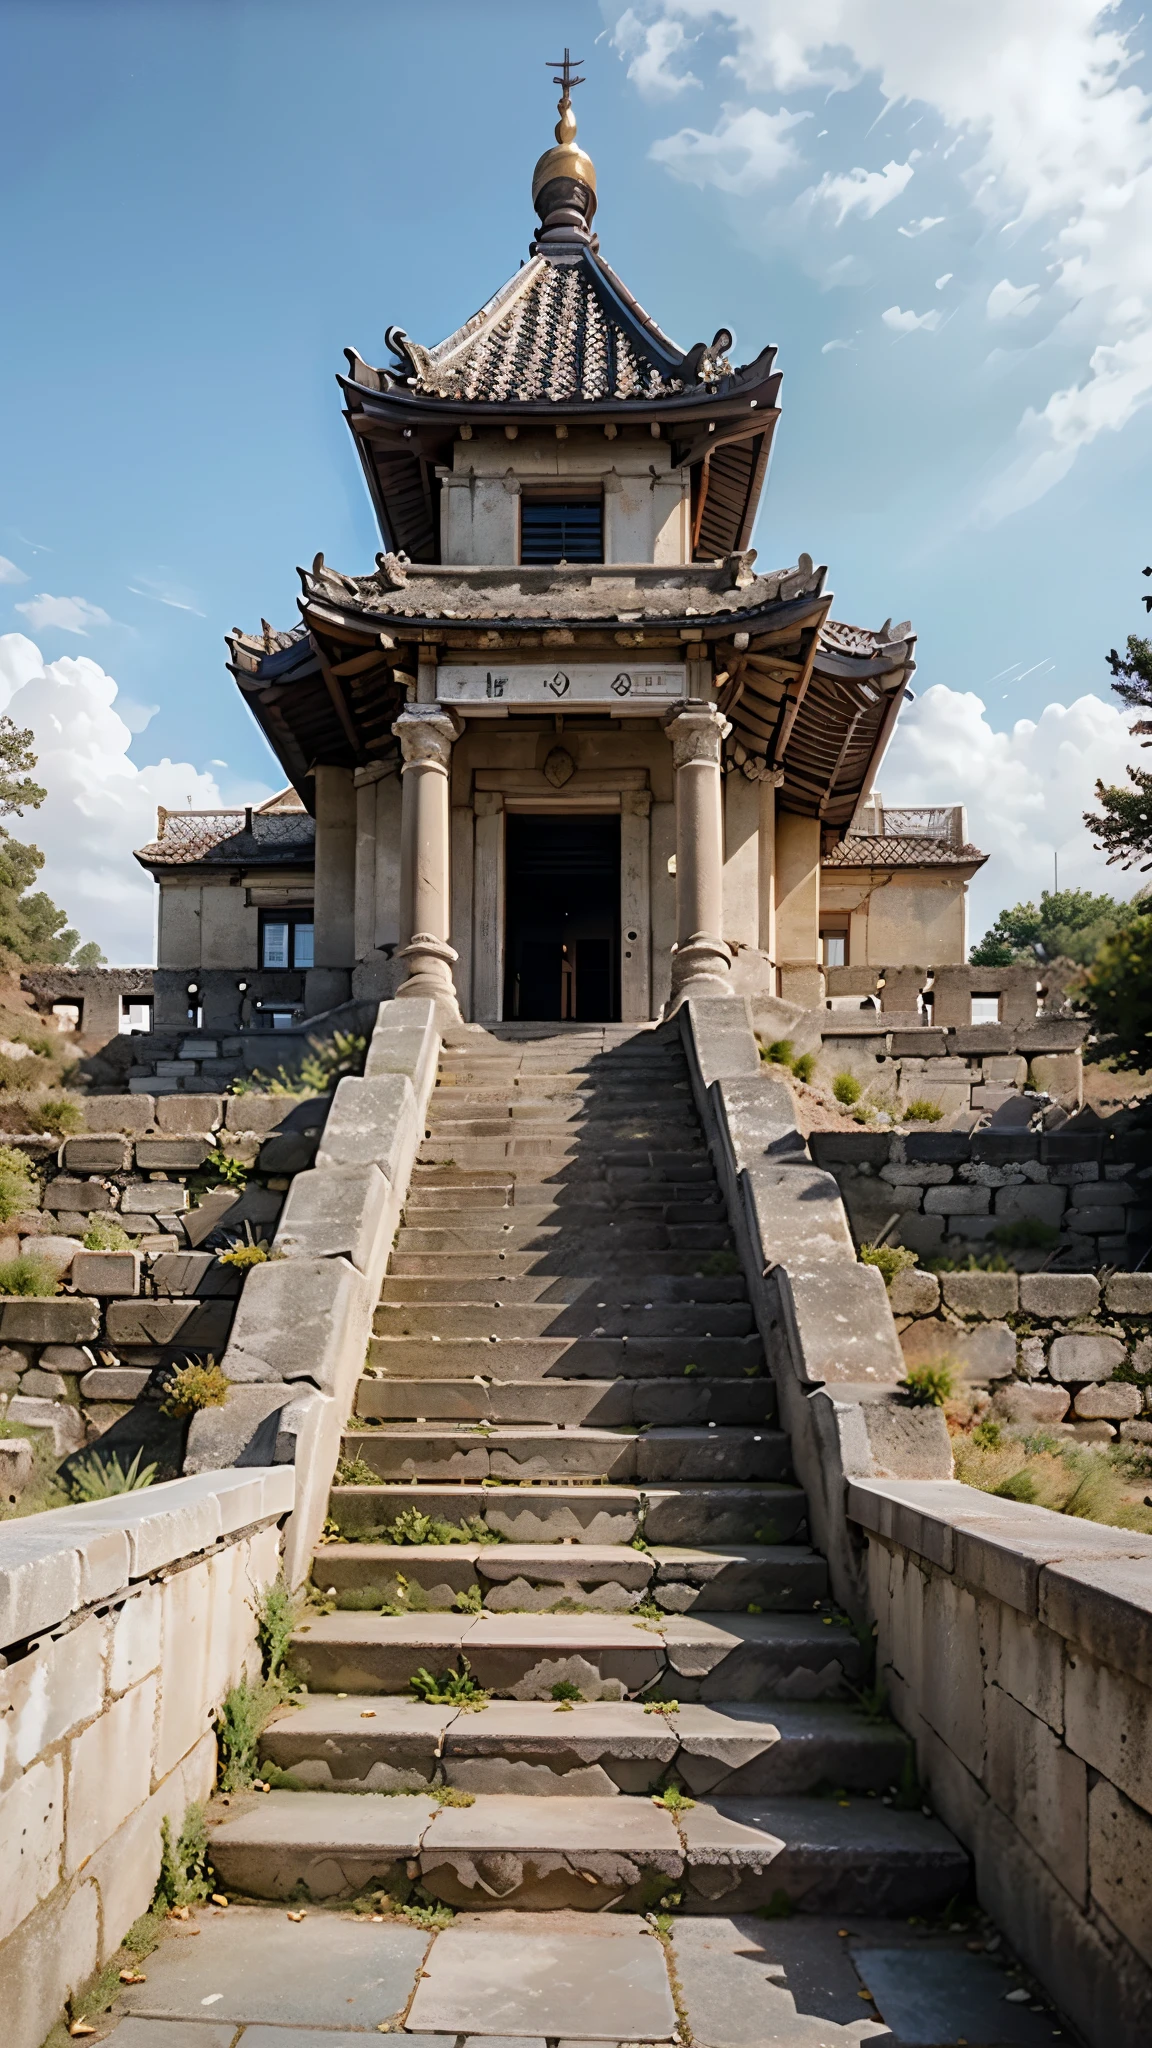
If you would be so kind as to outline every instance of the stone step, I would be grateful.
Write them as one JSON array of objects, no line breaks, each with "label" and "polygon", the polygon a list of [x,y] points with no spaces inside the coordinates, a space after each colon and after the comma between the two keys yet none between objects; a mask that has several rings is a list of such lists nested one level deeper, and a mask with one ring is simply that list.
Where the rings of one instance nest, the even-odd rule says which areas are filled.
[{"label": "stone step", "polygon": [[910,1749],[907,1737],[893,1723],[869,1724],[855,1709],[827,1701],[802,1706],[732,1703],[679,1705],[675,1712],[656,1713],[633,1701],[577,1703],[559,1713],[553,1701],[495,1702],[477,1712],[361,1693],[344,1699],[321,1695],[285,1713],[260,1737],[260,1762],[292,1776],[294,1789],[358,1792],[421,1792],[441,1783],[478,1795],[589,1797],[653,1794],[671,1780],[693,1797],[786,1797],[810,1793],[823,1784],[861,1793],[883,1793],[899,1782]]},{"label": "stone step", "polygon": [[[498,1167],[507,1163],[520,1167],[533,1164],[553,1169],[584,1154],[603,1162],[608,1147],[604,1141],[583,1146],[578,1132],[570,1127],[549,1137],[533,1137],[510,1125],[508,1132],[497,1136],[471,1136],[435,1130],[423,1139],[418,1155],[420,1163],[452,1162],[459,1166]],[[686,1135],[682,1143],[643,1139],[629,1140],[626,1133],[614,1135],[611,1146],[613,1163],[626,1166],[648,1161],[658,1167],[661,1162],[699,1162],[709,1157],[702,1141],[692,1144]]]},{"label": "stone step", "polygon": [[610,1428],[647,1426],[695,1426],[755,1427],[773,1423],[776,1412],[775,1387],[768,1377],[729,1379],[693,1375],[688,1377],[605,1381],[548,1379],[541,1381],[510,1382],[362,1377],[356,1386],[356,1417],[373,1422],[421,1421],[486,1422],[506,1424],[543,1423]]},{"label": "stone step", "polygon": [[751,1306],[746,1301],[729,1303],[667,1303],[643,1298],[626,1306],[592,1298],[572,1303],[512,1303],[501,1300],[491,1302],[408,1304],[384,1301],[375,1310],[374,1329],[376,1335],[406,1337],[436,1334],[443,1340],[457,1337],[487,1340],[495,1331],[502,1339],[544,1337],[722,1337],[750,1335],[754,1327]]},{"label": "stone step", "polygon": [[927,1915],[966,1886],[968,1861],[953,1837],[936,1820],[883,1807],[877,1799],[737,1799],[700,1802],[677,1818],[645,1796],[542,1798],[517,1794],[481,1795],[470,1807],[440,1806],[428,1795],[354,1799],[335,1791],[249,1795],[210,1835],[210,1854],[220,1882],[231,1893],[268,1898],[347,1899],[373,1886],[399,1890],[418,1878],[426,1893],[459,1910],[646,1910],[677,1893],[684,1912],[752,1913],[783,1899],[803,1910]]},{"label": "stone step", "polygon": [[456,1525],[477,1519],[504,1541],[523,1544],[552,1543],[630,1544],[641,1533],[650,1545],[792,1543],[805,1526],[808,1503],[800,1487],[782,1484],[708,1486],[700,1484],[645,1489],[591,1482],[584,1484],[414,1484],[332,1487],[329,1512],[339,1532],[353,1540],[380,1534],[401,1511],[411,1509]]},{"label": "stone step", "polygon": [[594,1378],[709,1375],[750,1378],[765,1371],[763,1342],[757,1332],[746,1337],[560,1338],[500,1338],[497,1331],[489,1339],[373,1336],[369,1343],[369,1363],[387,1376],[465,1378],[477,1373],[498,1376],[503,1380],[540,1380],[553,1375]]},{"label": "stone step", "polygon": [[805,1545],[747,1545],[697,1549],[660,1546],[648,1552],[628,1545],[472,1543],[448,1544],[326,1543],[316,1551],[312,1574],[314,1584],[343,1610],[356,1611],[397,1607],[411,1611],[456,1611],[461,1596],[474,1602],[478,1594],[490,1611],[544,1612],[562,1606],[623,1614],[649,1600],[668,1614],[762,1611],[810,1613],[828,1597],[825,1560]]},{"label": "stone step", "polygon": [[[598,1103],[629,1106],[651,1102],[652,1079],[608,1078],[581,1073],[545,1075],[517,1072],[510,1074],[494,1075],[466,1082],[440,1080],[432,1101],[449,1111],[460,1103],[481,1108],[506,1106],[515,1109],[522,1105],[549,1108],[555,1105]],[[659,1079],[660,1098],[672,1104],[692,1104],[691,1084],[685,1074],[668,1073]]]},{"label": "stone step", "polygon": [[394,1423],[376,1431],[348,1431],[343,1438],[343,1454],[372,1468],[383,1481],[463,1482],[475,1484],[493,1477],[504,1481],[603,1478],[617,1484],[746,1483],[790,1478],[790,1446],[785,1433],[767,1428],[652,1428],[637,1434],[590,1427],[557,1427],[546,1423],[513,1425]]},{"label": "stone step", "polygon": [[603,1184],[583,1184],[571,1190],[562,1184],[541,1183],[510,1188],[501,1200],[501,1189],[413,1189],[405,1206],[405,1221],[418,1226],[466,1227],[473,1222],[483,1227],[504,1229],[511,1223],[568,1225],[602,1230],[620,1223],[717,1223],[727,1215],[716,1183],[679,1184],[670,1181],[624,1191],[614,1190]]},{"label": "stone step", "polygon": [[615,1136],[628,1140],[701,1142],[699,1122],[690,1103],[679,1111],[662,1103],[659,1111],[647,1110],[640,1099],[631,1110],[622,1105],[570,1097],[556,1103],[471,1105],[447,1103],[433,1096],[428,1105],[425,1124],[432,1135],[470,1137],[513,1136],[585,1143]]},{"label": "stone step", "polygon": [[441,1254],[454,1251],[557,1250],[569,1261],[576,1259],[584,1271],[602,1255],[610,1257],[667,1250],[706,1252],[731,1248],[728,1223],[642,1221],[604,1222],[598,1227],[586,1221],[536,1222],[521,1219],[503,1224],[484,1222],[485,1212],[478,1212],[474,1219],[457,1224],[402,1225],[397,1241],[397,1251]]},{"label": "stone step", "polygon": [[611,1613],[429,1612],[400,1615],[341,1611],[316,1615],[294,1632],[290,1656],[292,1671],[313,1692],[408,1694],[414,1674],[468,1671],[477,1686],[499,1698],[555,1700],[555,1687],[575,1687],[584,1699],[632,1698],[748,1702],[776,1697],[797,1701],[843,1697],[848,1685],[860,1681],[867,1661],[863,1647],[851,1630],[827,1615],[782,1613],[712,1617],[690,1614],[649,1620]]},{"label": "stone step", "polygon": [[[544,1303],[562,1305],[590,1300],[607,1308],[629,1308],[634,1304],[735,1304],[748,1300],[743,1275],[705,1279],[700,1275],[632,1272],[628,1276],[594,1277],[575,1275],[501,1274],[498,1295],[501,1305]],[[477,1273],[456,1271],[419,1277],[389,1273],[382,1286],[381,1303],[434,1303],[477,1304],[497,1299],[492,1288],[474,1283],[485,1280],[492,1269],[479,1260]]]},{"label": "stone step", "polygon": [[[515,1251],[480,1248],[412,1252],[399,1246],[391,1256],[388,1279],[434,1278],[456,1284],[461,1280],[529,1277],[547,1282],[586,1275],[593,1260],[581,1260],[579,1244],[569,1248],[557,1233],[545,1247]],[[739,1263],[730,1245],[702,1251],[648,1247],[641,1262],[626,1248],[596,1248],[595,1264],[602,1293],[613,1285],[620,1289],[626,1281],[635,1287],[634,1275],[640,1266],[648,1283],[656,1274],[664,1278],[699,1279],[709,1277],[712,1266],[724,1265],[717,1278],[739,1277]]]}]

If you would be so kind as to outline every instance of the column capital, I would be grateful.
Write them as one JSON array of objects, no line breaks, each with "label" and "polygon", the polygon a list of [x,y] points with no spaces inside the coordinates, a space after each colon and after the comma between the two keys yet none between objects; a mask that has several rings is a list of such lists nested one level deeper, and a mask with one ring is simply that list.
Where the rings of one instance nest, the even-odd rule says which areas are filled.
[{"label": "column capital", "polygon": [[404,770],[413,765],[426,765],[436,767],[446,772],[450,766],[451,748],[463,729],[461,722],[453,711],[437,705],[408,705],[392,726],[393,734],[399,739],[403,758]]},{"label": "column capital", "polygon": [[664,723],[672,741],[674,769],[695,763],[719,766],[723,741],[731,729],[730,722],[712,706],[676,708],[665,716]]}]

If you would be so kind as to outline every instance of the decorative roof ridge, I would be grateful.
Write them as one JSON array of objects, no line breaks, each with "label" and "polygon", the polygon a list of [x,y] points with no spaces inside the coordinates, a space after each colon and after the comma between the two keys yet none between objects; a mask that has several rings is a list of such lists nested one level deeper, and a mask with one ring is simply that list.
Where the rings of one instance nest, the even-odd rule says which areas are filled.
[{"label": "decorative roof ridge", "polygon": [[473,341],[499,317],[507,313],[518,297],[528,290],[548,264],[546,256],[538,255],[529,258],[468,320],[437,344],[427,347],[412,341],[406,331],[395,326],[388,326],[385,335],[386,346],[402,361],[407,358],[418,382],[428,371],[443,370],[450,362],[452,357]]}]

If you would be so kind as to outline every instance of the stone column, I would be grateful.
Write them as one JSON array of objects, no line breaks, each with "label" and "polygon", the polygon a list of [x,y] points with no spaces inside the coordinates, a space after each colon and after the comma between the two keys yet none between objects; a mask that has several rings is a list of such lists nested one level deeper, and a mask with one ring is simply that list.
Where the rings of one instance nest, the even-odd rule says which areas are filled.
[{"label": "stone column", "polygon": [[621,1019],[626,1022],[649,1020],[651,1013],[651,987],[650,828],[651,792],[646,790],[621,793]]},{"label": "stone column", "polygon": [[409,705],[393,726],[403,755],[402,790],[400,945],[397,956],[405,963],[408,977],[396,993],[402,997],[429,997],[436,1001],[441,1027],[462,1022],[451,970],[458,956],[448,942],[450,906],[449,776],[452,744],[463,728],[453,712],[437,705]]},{"label": "stone column", "polygon": [[505,965],[505,801],[500,792],[477,792],[474,799],[475,820],[472,913],[474,945],[472,984],[472,1014],[475,1019],[486,1023],[502,1019]]},{"label": "stone column", "polygon": [[355,954],[354,916],[355,912],[357,798],[351,769],[319,763],[315,770],[315,799],[316,803],[314,964],[305,979],[305,1009],[314,1016],[349,999]]},{"label": "stone column", "polygon": [[703,705],[673,712],[665,722],[672,740],[676,804],[677,943],[672,960],[670,1015],[689,995],[731,996],[730,973],[732,956],[721,934],[723,907],[723,836],[720,752],[730,724],[714,709]]},{"label": "stone column", "polygon": [[776,935],[780,998],[810,1008],[822,1005],[824,998],[824,982],[819,956],[821,820],[783,811],[776,819]]}]

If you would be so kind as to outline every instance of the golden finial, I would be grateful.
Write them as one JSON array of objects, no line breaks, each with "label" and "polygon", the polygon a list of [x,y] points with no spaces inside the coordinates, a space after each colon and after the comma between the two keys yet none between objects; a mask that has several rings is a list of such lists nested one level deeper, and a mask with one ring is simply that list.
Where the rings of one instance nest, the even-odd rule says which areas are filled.
[{"label": "golden finial", "polygon": [[569,48],[565,47],[563,60],[548,60],[550,65],[560,64],[560,75],[554,75],[553,82],[563,87],[558,107],[559,118],[554,131],[557,144],[569,145],[574,142],[577,131],[576,119],[571,104],[571,90],[586,81],[581,77],[574,74],[582,60],[571,60]]},{"label": "golden finial", "polygon": [[580,60],[572,60],[569,49],[565,48],[563,60],[549,60],[550,66],[556,66],[553,82],[561,87],[561,97],[558,103],[559,118],[555,126],[556,147],[546,152],[536,166],[533,179],[533,200],[558,180],[568,181],[569,185],[582,188],[588,197],[582,201],[575,191],[548,195],[572,212],[574,220],[586,223],[595,209],[596,182],[594,166],[587,154],[576,145],[577,124],[571,101],[571,90],[586,81],[577,73]]}]

